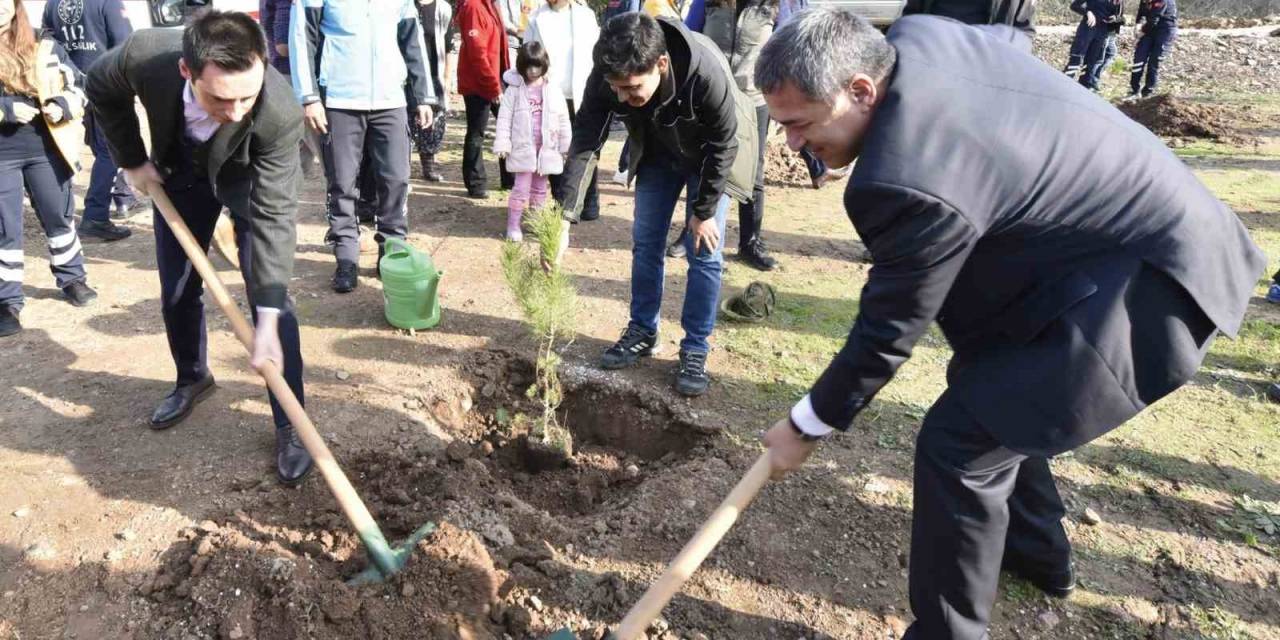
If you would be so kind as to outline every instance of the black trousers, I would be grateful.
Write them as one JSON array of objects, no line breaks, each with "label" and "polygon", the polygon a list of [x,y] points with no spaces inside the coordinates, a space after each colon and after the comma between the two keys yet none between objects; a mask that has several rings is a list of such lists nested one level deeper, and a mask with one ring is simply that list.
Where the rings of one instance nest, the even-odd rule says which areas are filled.
[{"label": "black trousers", "polygon": [[404,107],[376,111],[354,111],[338,109],[326,109],[330,131],[324,136],[323,145],[328,180],[327,211],[329,226],[326,242],[331,245],[338,260],[357,262],[359,255],[359,228],[356,205],[361,196],[359,181],[361,166],[367,149],[370,156],[369,168],[373,178],[372,190],[376,196],[376,240],[380,245],[388,237],[404,238],[407,234],[407,201],[410,172],[410,144],[407,117]]},{"label": "black trousers", "polygon": [[[462,172],[464,184],[470,194],[487,191],[487,174],[484,162],[485,131],[491,115],[496,117],[497,103],[478,96],[467,95],[464,99],[467,126],[464,139],[463,162]],[[506,170],[505,160],[500,159],[499,163],[501,188],[510,189],[514,183],[514,176]]]},{"label": "black trousers", "polygon": [[[587,221],[598,219],[600,212],[598,189],[598,164],[591,174],[583,202],[580,220]],[[559,202],[563,203],[563,174],[548,176],[553,196]],[[576,124],[576,106],[571,98],[567,103],[571,124]]]},{"label": "black trousers", "polygon": [[[913,525],[910,564],[910,602],[917,619],[904,638],[915,640],[985,640],[1002,560],[1045,574],[1063,571],[1071,560],[1070,546],[1060,520],[1066,515],[1046,459],[1026,456],[1005,447],[962,404],[951,388],[944,392],[926,416],[917,442],[914,475]],[[1087,389],[1124,380],[1130,395],[1150,404],[1179,386],[1199,366],[1211,345],[1217,329],[1190,295],[1169,276],[1133,257],[1114,256],[1086,269],[1099,287],[1096,293],[1052,322],[1042,335],[1048,341],[1060,329],[1081,333],[1089,343],[1085,347],[1112,360],[1112,381],[1071,380]],[[1052,410],[1055,400],[1078,391],[1058,387],[1043,389],[1042,405]],[[1001,425],[1003,431],[1019,426],[1023,433],[1044,433],[1044,424]],[[1093,428],[1094,438],[1108,429]],[[1058,412],[1071,411],[1065,401]]]},{"label": "black trousers", "polygon": [[760,239],[765,204],[764,183],[769,114],[767,104],[756,107],[758,131],[757,168],[751,202],[739,203],[738,211],[740,232],[739,249],[743,250],[751,243]]},{"label": "black trousers", "polygon": [[910,602],[916,618],[903,640],[978,640],[987,638],[987,625],[996,595],[1002,560],[1007,553],[1026,565],[1037,566],[1050,573],[1066,567],[1070,561],[1070,545],[1061,522],[1065,512],[1046,458],[1030,458],[1003,447],[978,424],[947,390],[927,413],[918,439],[915,459],[913,519],[909,571]]},{"label": "black trousers", "polygon": [[[207,338],[202,298],[203,282],[157,209],[154,214],[157,262],[161,286],[162,311],[170,350],[177,370],[177,387],[191,385],[207,376]],[[188,171],[170,176],[165,183],[165,190],[202,249],[207,253],[222,206],[206,180],[192,177]],[[284,358],[283,375],[299,402],[304,402],[303,365],[300,349],[299,326],[291,303],[287,300],[280,312],[278,327]],[[241,271],[246,282],[252,282],[252,254],[253,238],[248,224],[235,218],[235,233]],[[290,421],[274,397],[269,395],[274,424],[278,427],[287,426]],[[250,294],[249,305],[255,324],[258,318],[255,302]]]}]

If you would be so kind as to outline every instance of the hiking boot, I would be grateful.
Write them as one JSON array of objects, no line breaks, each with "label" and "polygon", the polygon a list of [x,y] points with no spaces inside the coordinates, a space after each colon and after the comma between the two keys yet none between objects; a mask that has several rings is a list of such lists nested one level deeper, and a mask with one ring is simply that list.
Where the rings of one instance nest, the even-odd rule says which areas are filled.
[{"label": "hiking boot", "polygon": [[[1280,403],[1280,384],[1272,383],[1269,386],[1266,392],[1267,398],[1272,402]],[[7,334],[0,333],[0,335],[5,335]]]},{"label": "hiking boot", "polygon": [[6,305],[0,306],[0,337],[10,336],[19,333],[22,329],[19,319],[19,311],[12,308]]},{"label": "hiking boot", "polygon": [[342,293],[347,293],[352,291],[358,286],[357,265],[355,262],[346,260],[338,260],[335,272],[332,281],[332,287],[335,292]]},{"label": "hiking boot", "polygon": [[434,160],[434,156],[429,154],[422,154],[420,159],[421,163],[421,170],[423,179],[429,182],[438,183],[443,181],[443,175],[439,172],[439,168]]},{"label": "hiking boot", "polygon": [[62,288],[64,295],[73,306],[80,307],[86,306],[98,297],[98,294],[83,281],[75,281]]},{"label": "hiking boot", "polygon": [[1270,285],[1270,286],[1266,295],[1265,300],[1270,303],[1280,304],[1280,284],[1274,283]]},{"label": "hiking boot", "polygon": [[603,353],[600,363],[601,368],[610,370],[623,368],[635,364],[642,357],[654,356],[659,351],[658,336],[656,332],[650,334],[639,328],[629,325],[619,340]]},{"label": "hiking boot", "polygon": [[81,237],[91,237],[100,239],[106,242],[111,242],[121,240],[130,237],[132,233],[130,229],[115,224],[109,220],[100,221],[96,220],[83,220],[78,228],[78,232]]},{"label": "hiking boot", "polygon": [[695,397],[704,394],[709,384],[709,378],[706,372],[706,364],[707,352],[681,350],[679,354],[679,363],[676,374],[676,389],[678,393],[687,397]]},{"label": "hiking boot", "polygon": [[749,241],[744,248],[739,249],[739,257],[751,267],[761,271],[772,271],[777,265],[777,261],[768,254],[765,244],[762,240],[756,238]]}]

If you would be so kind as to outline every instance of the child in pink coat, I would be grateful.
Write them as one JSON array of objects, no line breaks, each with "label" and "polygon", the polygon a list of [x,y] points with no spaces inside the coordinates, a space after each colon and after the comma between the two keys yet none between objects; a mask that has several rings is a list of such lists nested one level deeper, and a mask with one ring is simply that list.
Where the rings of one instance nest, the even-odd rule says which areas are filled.
[{"label": "child in pink coat", "polygon": [[494,150],[500,158],[505,157],[507,170],[514,174],[515,183],[510,193],[508,208],[507,240],[522,241],[521,220],[525,207],[539,208],[545,202],[548,190],[548,176],[561,174],[570,146],[572,131],[567,105],[562,93],[554,88],[547,90],[546,75],[550,71],[548,55],[540,42],[526,42],[519,50],[515,69],[506,71],[503,77],[508,86],[503,95],[498,116]]}]

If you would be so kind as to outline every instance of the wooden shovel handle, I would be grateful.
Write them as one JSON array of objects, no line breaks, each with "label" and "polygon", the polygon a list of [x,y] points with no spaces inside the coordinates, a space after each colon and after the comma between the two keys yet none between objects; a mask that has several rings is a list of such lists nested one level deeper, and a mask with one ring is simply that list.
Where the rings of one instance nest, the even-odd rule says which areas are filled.
[{"label": "wooden shovel handle", "polygon": [[[382,537],[374,519],[341,469],[274,362],[269,361],[259,372],[287,416],[341,508],[352,525],[362,537],[375,532],[378,538]],[[169,227],[215,300],[229,320],[238,339],[252,354],[254,342],[254,330],[219,278],[211,263],[168,197],[161,188],[157,187],[149,194]]]},{"label": "wooden shovel handle", "polygon": [[767,450],[759,457],[751,468],[672,561],[660,577],[631,609],[612,636],[616,640],[633,640],[641,636],[645,630],[720,541],[770,478],[771,472],[770,454]]}]

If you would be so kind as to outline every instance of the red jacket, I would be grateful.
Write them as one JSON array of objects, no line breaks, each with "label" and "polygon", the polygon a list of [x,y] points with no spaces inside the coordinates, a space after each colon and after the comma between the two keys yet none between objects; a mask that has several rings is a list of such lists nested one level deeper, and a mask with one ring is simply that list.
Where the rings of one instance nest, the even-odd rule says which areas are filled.
[{"label": "red jacket", "polygon": [[478,96],[495,102],[502,94],[501,74],[511,66],[504,23],[493,0],[464,0],[458,10],[455,19],[461,39],[457,73],[458,93],[463,96]]}]

